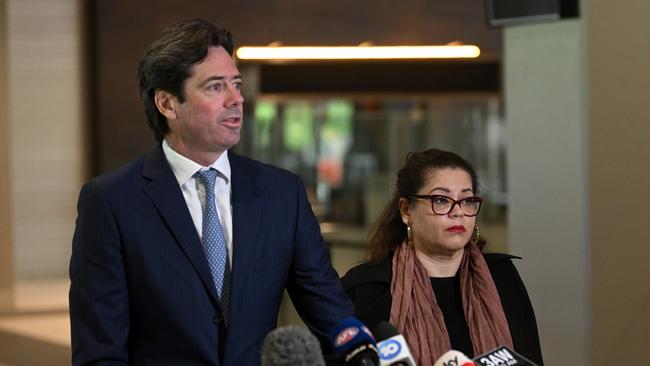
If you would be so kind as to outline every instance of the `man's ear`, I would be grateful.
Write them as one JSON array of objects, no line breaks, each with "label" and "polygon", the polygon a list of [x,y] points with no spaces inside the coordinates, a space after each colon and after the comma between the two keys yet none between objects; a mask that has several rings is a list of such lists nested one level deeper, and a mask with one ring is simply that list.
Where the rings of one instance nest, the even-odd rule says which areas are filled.
[{"label": "man's ear", "polygon": [[168,120],[176,119],[177,115],[176,112],[176,108],[178,104],[178,100],[175,96],[168,92],[163,90],[158,89],[155,91],[154,100],[155,104],[160,113],[164,115]]},{"label": "man's ear", "polygon": [[401,217],[404,224],[409,225],[411,220],[410,221],[409,203],[407,199],[403,197],[399,199],[399,208]]}]

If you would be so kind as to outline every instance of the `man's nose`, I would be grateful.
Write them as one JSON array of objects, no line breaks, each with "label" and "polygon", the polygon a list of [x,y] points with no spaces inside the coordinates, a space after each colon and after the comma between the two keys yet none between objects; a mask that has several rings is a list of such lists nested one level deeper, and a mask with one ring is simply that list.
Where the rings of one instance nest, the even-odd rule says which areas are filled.
[{"label": "man's nose", "polygon": [[228,93],[226,98],[225,103],[227,107],[231,107],[236,105],[240,105],[244,103],[244,98],[241,93],[241,91],[233,86],[231,86],[230,88],[229,86],[227,93]]}]

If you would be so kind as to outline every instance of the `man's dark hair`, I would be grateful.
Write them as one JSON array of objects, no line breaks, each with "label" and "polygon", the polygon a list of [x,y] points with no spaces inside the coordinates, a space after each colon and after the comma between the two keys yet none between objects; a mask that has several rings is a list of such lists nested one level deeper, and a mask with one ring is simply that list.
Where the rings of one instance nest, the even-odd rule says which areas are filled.
[{"label": "man's dark hair", "polygon": [[148,124],[158,141],[162,141],[169,130],[166,117],[159,112],[155,104],[155,90],[164,90],[177,97],[181,103],[185,101],[183,90],[185,80],[192,76],[192,67],[206,58],[209,48],[221,46],[232,56],[234,48],[231,33],[225,29],[217,27],[205,21],[197,19],[187,19],[172,25],[164,30],[159,38],[152,43],[146,51],[138,67],[139,92],[144,104]]}]

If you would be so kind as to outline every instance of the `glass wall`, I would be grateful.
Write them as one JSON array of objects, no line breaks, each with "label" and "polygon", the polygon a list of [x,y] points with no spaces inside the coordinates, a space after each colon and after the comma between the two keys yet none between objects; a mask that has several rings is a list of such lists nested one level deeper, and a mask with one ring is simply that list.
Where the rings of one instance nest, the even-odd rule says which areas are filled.
[{"label": "glass wall", "polygon": [[252,103],[247,104],[248,114],[243,140],[237,148],[242,153],[299,174],[304,181],[315,213],[322,224],[325,237],[339,235],[337,241],[364,242],[369,227],[377,218],[391,196],[397,171],[403,164],[408,152],[433,147],[454,151],[473,163],[481,181],[480,192],[487,199],[481,215],[481,223],[504,226],[506,203],[505,144],[501,100],[499,95],[456,95],[452,97],[429,96],[379,98],[361,97],[333,98],[325,96],[295,97],[259,97]]}]

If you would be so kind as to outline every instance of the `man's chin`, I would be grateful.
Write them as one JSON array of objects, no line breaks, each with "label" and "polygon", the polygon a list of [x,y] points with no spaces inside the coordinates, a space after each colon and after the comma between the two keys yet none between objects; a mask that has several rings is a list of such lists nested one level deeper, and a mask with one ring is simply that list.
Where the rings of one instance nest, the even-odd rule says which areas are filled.
[{"label": "man's chin", "polygon": [[240,139],[238,138],[236,139],[235,139],[227,141],[223,141],[215,146],[215,150],[220,151],[224,151],[229,149],[236,145],[238,143]]}]

